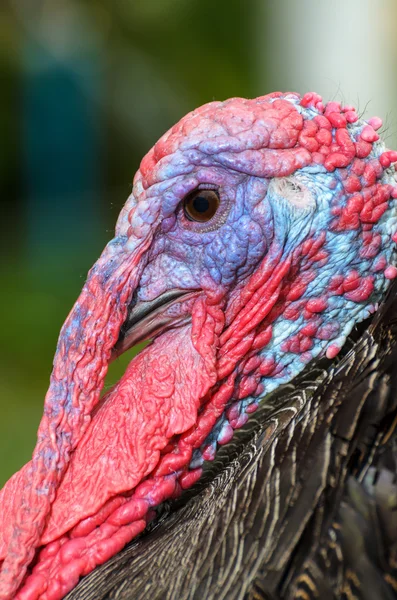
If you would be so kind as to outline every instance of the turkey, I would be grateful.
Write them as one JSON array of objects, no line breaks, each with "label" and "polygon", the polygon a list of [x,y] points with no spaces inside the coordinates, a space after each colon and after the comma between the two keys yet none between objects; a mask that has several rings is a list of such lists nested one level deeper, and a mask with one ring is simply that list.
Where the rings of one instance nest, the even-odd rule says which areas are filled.
[{"label": "turkey", "polygon": [[[316,94],[275,93],[252,100],[238,98],[209,103],[188,114],[159,140],[142,161],[131,194],[119,216],[115,234],[92,269],[78,299],[61,330],[33,459],[9,480],[0,493],[0,599],[55,600],[62,598],[184,599],[337,598],[390,599],[397,597],[397,395],[397,300],[396,296],[397,188],[396,172],[397,152],[386,149],[379,136],[380,118],[363,121],[352,107],[324,101]],[[109,363],[141,341],[152,341],[132,359],[119,383],[100,397]]]}]

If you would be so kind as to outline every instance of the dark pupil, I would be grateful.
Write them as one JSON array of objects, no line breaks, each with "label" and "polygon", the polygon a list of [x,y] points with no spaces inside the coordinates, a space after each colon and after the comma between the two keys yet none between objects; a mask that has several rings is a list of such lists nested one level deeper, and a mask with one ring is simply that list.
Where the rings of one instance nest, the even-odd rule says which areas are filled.
[{"label": "dark pupil", "polygon": [[193,201],[193,205],[195,210],[199,213],[205,213],[209,208],[209,202],[207,198],[203,196],[196,196]]}]

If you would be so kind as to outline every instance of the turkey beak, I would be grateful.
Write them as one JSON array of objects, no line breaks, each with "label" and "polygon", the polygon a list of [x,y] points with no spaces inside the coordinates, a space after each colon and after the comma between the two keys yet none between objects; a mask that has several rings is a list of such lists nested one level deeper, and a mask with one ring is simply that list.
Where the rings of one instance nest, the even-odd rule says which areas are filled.
[{"label": "turkey beak", "polygon": [[137,301],[135,294],[128,308],[127,317],[121,328],[117,342],[114,347],[112,353],[112,360],[113,360],[140,342],[153,338],[170,328],[174,328],[185,324],[191,320],[190,305],[200,292],[200,290],[189,291],[178,289],[167,290],[167,291],[150,301]]}]

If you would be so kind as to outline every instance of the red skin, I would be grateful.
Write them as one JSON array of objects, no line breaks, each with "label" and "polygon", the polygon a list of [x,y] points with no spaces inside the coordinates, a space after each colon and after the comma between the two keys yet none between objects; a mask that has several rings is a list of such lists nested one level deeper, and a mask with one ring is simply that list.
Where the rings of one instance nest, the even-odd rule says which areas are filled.
[{"label": "red skin", "polygon": [[[215,102],[197,109],[168,131],[144,158],[135,180],[135,196],[124,207],[117,226],[117,243],[109,245],[91,271],[82,293],[62,329],[33,460],[11,479],[1,491],[0,559],[4,559],[0,582],[0,600],[15,597],[25,600],[62,598],[86,574],[113,555],[145,528],[152,515],[151,508],[189,488],[201,476],[201,469],[188,470],[193,450],[200,447],[234,396],[237,375],[241,376],[238,398],[261,392],[260,377],[278,377],[283,368],[268,358],[256,360],[258,352],[272,340],[272,324],[281,315],[292,321],[302,314],[308,323],[285,343],[284,351],[300,354],[302,362],[309,362],[314,339],[332,339],[339,324],[322,322],[330,295],[342,295],[356,302],[368,300],[374,287],[372,277],[350,272],[337,280],[316,299],[302,299],[313,274],[313,265],[320,266],[328,260],[322,235],[306,239],[287,260],[269,251],[254,274],[226,305],[222,289],[200,295],[193,304],[191,325],[164,334],[133,360],[122,379],[96,411],[112,351],[127,313],[127,307],[140,278],[153,235],[162,219],[161,207],[150,201],[150,189],[165,180],[175,152],[189,140],[192,151],[203,146],[205,154],[215,154],[220,165],[264,178],[288,176],[306,165],[321,164],[330,172],[339,168],[345,191],[351,196],[343,208],[335,206],[331,227],[336,231],[362,229],[363,253],[378,255],[379,241],[371,228],[381,217],[396,190],[377,182],[380,173],[397,159],[394,152],[384,152],[377,161],[366,160],[378,136],[379,120],[373,119],[363,129],[359,140],[353,142],[346,128],[358,118],[352,107],[341,108],[337,102],[324,105],[317,94],[308,94],[301,99],[301,106],[315,108],[320,114],[305,120],[292,103],[278,93],[254,100],[232,99],[223,103]],[[228,408],[229,426],[221,437],[225,444],[246,419],[233,404]],[[397,276],[394,267],[383,265],[386,279]],[[326,353],[332,359],[340,348],[332,343]],[[36,564],[24,580],[27,568],[40,548]],[[213,447],[207,446],[204,458],[213,459]]]}]

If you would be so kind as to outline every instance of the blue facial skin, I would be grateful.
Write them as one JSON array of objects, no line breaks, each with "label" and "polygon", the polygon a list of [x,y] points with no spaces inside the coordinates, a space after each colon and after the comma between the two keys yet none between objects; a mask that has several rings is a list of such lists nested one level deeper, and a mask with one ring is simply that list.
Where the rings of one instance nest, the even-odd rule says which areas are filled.
[{"label": "blue facial skin", "polygon": [[[260,353],[261,358],[274,360],[280,367],[277,377],[261,377],[262,397],[295,376],[314,358],[323,355],[331,343],[341,347],[355,324],[372,314],[387,288],[389,283],[383,272],[374,270],[375,258],[365,259],[358,254],[362,243],[360,230],[333,232],[330,227],[334,217],[331,209],[337,204],[344,206],[346,199],[338,172],[328,173],[324,167],[316,165],[298,170],[286,182],[301,191],[295,194],[294,201],[280,193],[281,182],[239,173],[223,168],[198,168],[192,172],[172,178],[173,184],[166,190],[170,205],[176,206],[173,213],[164,219],[151,246],[147,264],[141,277],[138,298],[143,301],[155,298],[167,290],[176,288],[189,290],[202,289],[209,295],[215,290],[221,290],[227,304],[255,271],[265,256],[279,256],[279,262],[286,259],[309,237],[316,239],[323,232],[327,233],[323,248],[329,258],[316,267],[312,281],[308,284],[303,299],[318,298],[329,288],[333,276],[355,269],[362,277],[372,273],[374,280],[374,290],[370,298],[364,302],[356,302],[341,296],[329,296],[326,313],[322,317],[322,325],[327,327],[327,339],[316,338],[310,352],[299,354],[282,350],[283,342],[302,329],[308,323],[303,314],[293,321],[280,317],[273,323],[273,335],[271,341]],[[217,189],[221,200],[219,211],[220,217],[211,224],[203,226],[189,223],[183,213],[183,197],[201,185]],[[383,238],[382,253],[388,265],[395,263],[395,251],[391,236],[396,227],[396,201],[390,200],[388,212],[374,225],[373,231],[381,233]],[[223,438],[229,422],[225,411],[199,451],[195,451],[189,468],[196,468],[204,462],[203,451],[212,445],[214,456],[217,445]],[[247,397],[235,403],[244,423],[247,406],[259,403],[256,395]],[[384,150],[380,143],[372,152],[376,157]],[[394,181],[394,173],[384,175],[383,182]]]}]

